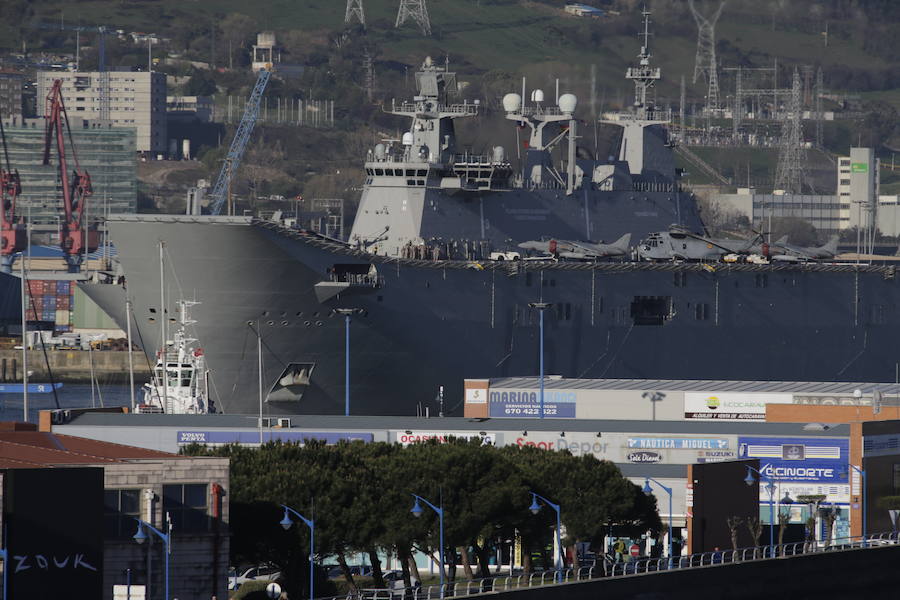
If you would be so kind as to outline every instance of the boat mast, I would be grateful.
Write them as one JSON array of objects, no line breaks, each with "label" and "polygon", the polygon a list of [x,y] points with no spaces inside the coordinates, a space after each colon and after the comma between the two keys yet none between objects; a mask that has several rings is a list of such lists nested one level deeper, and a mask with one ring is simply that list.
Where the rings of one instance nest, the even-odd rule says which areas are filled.
[{"label": "boat mast", "polygon": [[132,307],[130,299],[126,295],[126,305],[127,337],[128,349],[130,393],[131,412],[134,413],[135,409],[134,373],[132,346],[131,315]]},{"label": "boat mast", "polygon": [[28,422],[28,376],[27,353],[27,337],[26,314],[26,288],[27,284],[25,264],[25,253],[20,253],[21,289],[21,318],[22,340],[23,397],[23,418],[24,422]]},{"label": "boat mast", "polygon": [[159,311],[160,325],[160,354],[162,365],[162,370],[161,374],[163,395],[162,402],[162,407],[164,412],[168,413],[167,366],[166,341],[166,320],[164,274],[164,248],[165,242],[160,239],[159,247],[160,287],[160,307]]}]

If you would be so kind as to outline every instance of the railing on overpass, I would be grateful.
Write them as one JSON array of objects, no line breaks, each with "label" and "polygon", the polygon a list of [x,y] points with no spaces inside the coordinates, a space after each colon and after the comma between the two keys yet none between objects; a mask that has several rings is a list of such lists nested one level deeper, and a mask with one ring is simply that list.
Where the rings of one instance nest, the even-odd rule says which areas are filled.
[{"label": "railing on overpass", "polygon": [[[856,537],[844,537],[827,544],[822,541],[810,541],[755,547],[699,553],[677,557],[640,558],[624,562],[598,559],[593,566],[563,569],[560,584],[678,570],[713,567],[722,565],[774,559],[787,559],[798,556],[837,551],[867,549],[900,544],[900,532],[888,532]],[[444,583],[442,591],[440,585],[428,585],[409,588],[377,589],[361,589],[357,592],[326,597],[330,600],[438,600],[443,598],[509,591],[526,588],[557,584],[556,569]]]}]

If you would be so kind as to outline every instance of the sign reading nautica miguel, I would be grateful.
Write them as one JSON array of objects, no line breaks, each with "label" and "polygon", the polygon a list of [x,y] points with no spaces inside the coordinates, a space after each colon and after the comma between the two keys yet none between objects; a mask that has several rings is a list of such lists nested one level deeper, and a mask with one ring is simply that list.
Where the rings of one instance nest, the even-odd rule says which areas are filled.
[{"label": "sign reading nautica miguel", "polygon": [[[648,34],[627,77],[636,87],[629,111],[602,115],[602,126],[616,128],[620,144],[599,158],[577,145],[578,101],[571,93],[548,98],[537,88],[524,95],[513,90],[501,99],[507,122],[527,133],[527,147],[514,155],[498,144],[483,154],[468,153],[454,135],[456,119],[476,117],[482,103],[459,97],[456,75],[427,59],[415,76],[416,96],[384,107],[404,130],[399,141],[377,141],[366,155],[362,196],[349,240],[334,240],[275,221],[251,218],[150,215],[112,217],[109,222],[145,351],[153,357],[160,346],[160,316],[175,313],[175,293],[160,306],[162,280],[181,281],[198,302],[191,334],[204,349],[218,411],[257,414],[260,361],[264,399],[272,413],[344,414],[346,353],[350,355],[350,392],[354,414],[413,415],[420,406],[436,414],[438,390],[443,385],[445,398],[463,399],[463,379],[538,375],[539,309],[545,322],[545,373],[577,378],[893,381],[900,354],[900,311],[900,284],[892,267],[817,264],[723,265],[712,271],[699,264],[593,260],[603,247],[630,234],[635,241],[680,225],[672,236],[703,229],[693,196],[682,189],[667,124],[671,113],[653,105],[652,87],[663,75],[653,66]],[[81,287],[125,328],[125,293],[120,285],[85,284]],[[537,399],[532,391],[512,390],[490,407],[505,416],[533,415]],[[553,416],[573,416],[571,401],[550,397]],[[344,320],[335,309],[354,309],[347,352]],[[460,414],[463,403],[452,402],[446,413]],[[528,248],[534,260],[513,260]],[[165,245],[161,270],[159,244]]]}]

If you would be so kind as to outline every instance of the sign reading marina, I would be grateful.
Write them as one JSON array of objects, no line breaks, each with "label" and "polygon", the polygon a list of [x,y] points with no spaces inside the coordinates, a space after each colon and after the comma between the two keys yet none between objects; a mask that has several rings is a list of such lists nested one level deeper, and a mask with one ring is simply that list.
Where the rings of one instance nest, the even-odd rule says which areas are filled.
[{"label": "sign reading marina", "polygon": [[[532,390],[491,390],[489,394],[489,416],[494,417],[541,417],[540,393]],[[543,416],[558,418],[575,418],[577,393],[568,391],[545,390]]]}]

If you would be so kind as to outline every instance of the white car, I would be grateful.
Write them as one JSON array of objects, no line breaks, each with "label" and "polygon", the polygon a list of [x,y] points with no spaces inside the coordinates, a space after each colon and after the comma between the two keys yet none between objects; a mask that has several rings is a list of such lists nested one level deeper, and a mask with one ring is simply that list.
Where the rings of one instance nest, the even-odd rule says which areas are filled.
[{"label": "white car", "polygon": [[521,259],[521,253],[514,251],[496,251],[490,253],[490,260],[495,261],[517,261]]},{"label": "white car", "polygon": [[248,581],[273,581],[279,579],[281,575],[280,570],[273,565],[259,565],[259,566],[248,568],[240,572],[236,571],[232,571],[229,576],[228,590],[238,590],[242,584]]}]

